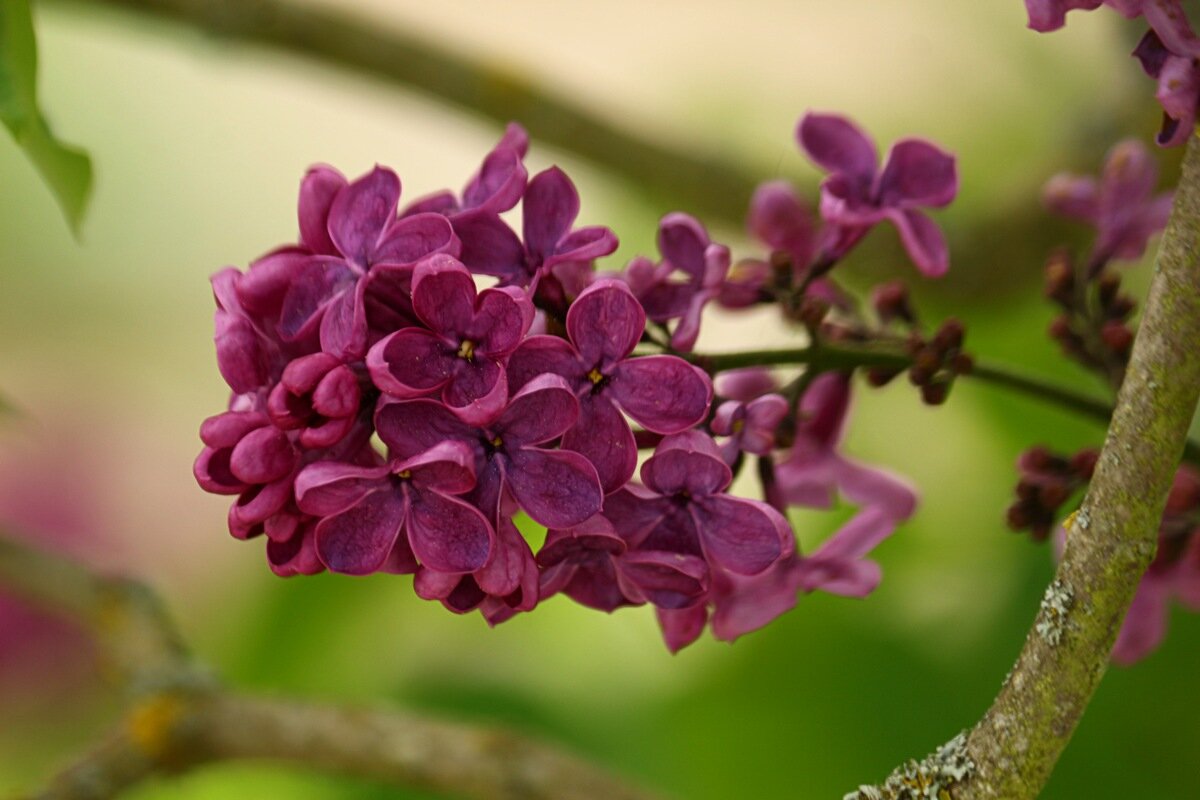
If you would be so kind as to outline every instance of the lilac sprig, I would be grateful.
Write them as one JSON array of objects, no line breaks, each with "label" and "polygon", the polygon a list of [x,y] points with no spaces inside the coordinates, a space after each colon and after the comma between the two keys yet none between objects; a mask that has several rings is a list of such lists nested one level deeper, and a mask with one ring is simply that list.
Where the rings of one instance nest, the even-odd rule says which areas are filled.
[{"label": "lilac sprig", "polygon": [[[669,648],[677,651],[710,625],[719,638],[732,639],[761,626],[816,588],[861,597],[880,580],[869,552],[911,513],[916,498],[901,482],[838,453],[853,369],[814,365],[784,392],[766,371],[725,381],[719,405],[703,357],[688,355],[701,333],[704,309],[713,301],[735,309],[786,296],[803,308],[811,336],[861,336],[846,294],[826,274],[876,221],[891,219],[924,272],[942,272],[946,261],[917,205],[944,205],[956,189],[952,158],[926,143],[901,143],[877,176],[870,142],[847,120],[809,115],[806,125],[823,129],[815,158],[834,171],[823,190],[821,229],[792,190],[778,183],[764,186],[751,201],[750,227],[773,254],[737,263],[694,217],[673,212],[659,224],[659,260],[636,257],[617,278],[596,274],[594,261],[617,248],[609,228],[577,224],[581,206],[573,182],[556,166],[529,178],[524,163],[529,138],[512,124],[460,192],[437,191],[400,210],[400,180],[382,165],[351,181],[330,167],[313,167],[301,182],[298,240],[269,252],[243,272],[228,267],[213,277],[218,368],[232,391],[227,410],[204,423],[194,472],[203,489],[232,497],[229,530],[240,539],[266,537],[269,566],[281,576],[320,572],[413,574],[415,592],[460,614],[477,609],[493,625],[560,593],[601,611],[645,603],[655,607]],[[861,506],[859,514],[813,554],[798,552],[788,508],[827,507],[836,493]],[[731,482],[747,455],[759,459],[764,480],[762,501],[730,493]],[[549,531],[536,551],[519,532],[518,514]],[[838,148],[872,152],[853,163],[835,158]],[[521,210],[520,236],[499,214]],[[814,316],[814,307],[844,314],[837,322]],[[639,447],[655,448],[638,470]]]}]

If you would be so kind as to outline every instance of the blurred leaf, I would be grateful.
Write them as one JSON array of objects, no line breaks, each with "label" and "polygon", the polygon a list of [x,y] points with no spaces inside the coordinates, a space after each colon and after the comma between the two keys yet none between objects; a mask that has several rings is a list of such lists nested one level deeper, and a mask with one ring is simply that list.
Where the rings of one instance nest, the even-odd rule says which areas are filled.
[{"label": "blurred leaf", "polygon": [[68,146],[55,138],[39,108],[36,91],[37,48],[28,0],[0,0],[0,119],[37,170],[56,198],[73,233],[77,236],[91,188],[92,170],[90,158],[81,150]]}]

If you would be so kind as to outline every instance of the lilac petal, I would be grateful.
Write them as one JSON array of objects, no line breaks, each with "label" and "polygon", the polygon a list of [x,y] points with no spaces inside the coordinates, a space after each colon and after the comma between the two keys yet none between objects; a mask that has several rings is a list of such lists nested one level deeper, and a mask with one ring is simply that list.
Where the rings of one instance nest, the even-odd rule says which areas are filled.
[{"label": "lilac petal", "polygon": [[475,485],[475,453],[469,446],[460,441],[443,441],[426,451],[411,458],[396,463],[389,469],[396,474],[409,473],[413,486],[421,490],[430,489],[453,495],[462,494],[471,490]]},{"label": "lilac petal", "polygon": [[535,521],[549,528],[568,528],[583,522],[602,508],[603,496],[596,470],[586,458],[576,452],[539,450],[534,448],[522,448],[511,455],[512,468],[507,477],[507,483],[518,503]]},{"label": "lilac petal", "polygon": [[631,478],[636,468],[637,458],[637,445],[629,425],[614,404],[604,396],[596,396],[589,393],[579,400],[579,420],[563,437],[561,448],[582,453],[595,468],[605,494],[616,491]]},{"label": "lilac petal", "polygon": [[1118,216],[1122,210],[1147,202],[1153,194],[1158,178],[1157,165],[1148,148],[1138,140],[1130,139],[1118,143],[1107,154],[1102,173],[1099,202],[1102,210],[1109,215]]},{"label": "lilac petal", "polygon": [[240,394],[254,391],[268,382],[268,371],[260,346],[259,336],[250,320],[217,311],[215,341],[218,367],[222,377],[234,392]]},{"label": "lilac petal", "polygon": [[284,541],[268,540],[266,548],[269,569],[277,576],[286,577],[317,574],[325,570],[316,551],[315,538],[311,532],[303,531]]},{"label": "lilac petal", "polygon": [[342,360],[349,361],[361,358],[367,350],[367,338],[368,334],[364,298],[366,283],[361,281],[337,295],[328,305],[321,321],[320,332],[320,339],[322,350]]},{"label": "lilac petal", "polygon": [[652,531],[659,527],[670,508],[670,500],[659,497],[643,487],[630,483],[605,498],[602,514],[612,524],[614,529],[623,539],[632,544],[638,544]]},{"label": "lilac petal", "polygon": [[260,318],[279,316],[286,296],[291,286],[306,269],[312,257],[308,252],[299,248],[289,247],[278,249],[254,261],[245,274],[238,279],[235,287],[239,303],[247,312]]},{"label": "lilac petal", "polygon": [[1171,56],[1166,59],[1158,78],[1156,97],[1163,108],[1164,114],[1163,126],[1157,138],[1158,145],[1166,147],[1176,146],[1185,142],[1192,132],[1195,122],[1197,98],[1200,93],[1200,66],[1193,60]]},{"label": "lilac petal", "polygon": [[779,389],[779,384],[768,369],[761,367],[751,367],[723,372],[717,379],[716,391],[720,396],[733,400],[748,402],[768,393],[773,392]]},{"label": "lilac petal", "polygon": [[609,387],[613,397],[625,412],[646,429],[657,433],[668,434],[677,433],[699,423],[707,414],[713,393],[711,381],[704,372],[675,356],[655,355],[623,360],[613,373]]},{"label": "lilac petal", "polygon": [[324,517],[342,513],[358,502],[368,493],[387,487],[388,467],[375,468],[359,467],[332,461],[322,461],[307,465],[295,478],[295,493],[297,505],[307,514]]},{"label": "lilac petal", "polygon": [[[645,602],[636,593],[636,586],[634,597],[626,596],[619,574],[611,559],[605,558],[598,558],[590,562],[564,571],[565,584],[562,588],[562,592],[578,603],[586,607],[610,613],[621,607]],[[550,595],[553,585],[543,587],[543,593]]]},{"label": "lilac petal", "polygon": [[510,147],[498,146],[484,160],[478,173],[468,183],[462,192],[462,206],[464,210],[479,208],[492,213],[498,213],[512,209],[524,194],[528,174],[522,162],[522,153]]},{"label": "lilac petal", "polygon": [[551,567],[566,561],[576,561],[600,554],[607,555],[620,555],[626,551],[626,543],[616,532],[609,520],[598,514],[569,530],[557,529],[548,531],[546,540],[536,557],[537,563],[544,567]]},{"label": "lilac petal", "polygon": [[[497,536],[493,556],[485,566],[474,574],[480,588],[489,595],[505,599],[505,603],[518,610],[531,610],[537,603],[540,597],[538,568],[529,546],[510,518],[501,518],[497,528]],[[495,615],[487,619],[492,624],[499,621]]]},{"label": "lilac petal", "polygon": [[1165,635],[1167,624],[1167,604],[1169,597],[1169,584],[1154,573],[1148,573],[1142,578],[1123,624],[1112,653],[1113,662],[1123,665],[1129,665],[1138,661],[1157,649]]},{"label": "lilac petal", "polygon": [[700,498],[719,493],[730,484],[732,477],[729,467],[721,460],[719,450],[708,436],[697,431],[690,431],[665,438],[654,453],[642,466],[641,477],[646,486],[664,496],[670,496],[686,492],[691,498]]},{"label": "lilac petal", "polygon": [[957,193],[958,185],[955,158],[929,142],[918,139],[905,139],[894,144],[878,181],[877,199],[881,205],[915,205],[941,207],[951,202]]},{"label": "lilac petal", "polygon": [[612,253],[617,249],[619,242],[614,232],[609,228],[602,226],[587,226],[570,231],[558,244],[556,255],[545,259],[543,269],[579,262],[587,263]]},{"label": "lilac petal", "polygon": [[1131,55],[1138,60],[1144,72],[1151,78],[1158,79],[1165,65],[1167,59],[1171,57],[1171,53],[1164,47],[1161,40],[1154,31],[1150,30],[1146,32],[1133,51]]},{"label": "lilac petal", "polygon": [[530,381],[513,397],[494,427],[503,439],[505,446],[511,450],[522,446],[540,444],[561,436],[574,425],[579,416],[579,402],[564,380],[557,375],[545,374]]},{"label": "lilac petal", "polygon": [[[1145,20],[1159,37],[1166,48],[1174,54],[1192,59],[1200,58],[1200,41],[1192,30],[1187,16],[1182,7],[1180,0],[1150,0],[1136,3],[1137,10],[1144,14]],[[1110,0],[1110,5],[1120,5]],[[1125,14],[1131,18],[1136,15]]]},{"label": "lilac petal", "polygon": [[762,573],[748,578],[723,573],[713,582],[722,588],[717,596],[712,617],[712,629],[715,637],[724,641],[732,641],[764,626],[795,606],[797,593],[795,582],[796,557],[793,552]]},{"label": "lilac petal", "polygon": [[798,411],[798,424],[797,447],[824,452],[832,450],[841,439],[850,403],[850,380],[846,373],[824,372],[813,380],[801,399]]},{"label": "lilac petal", "polygon": [[247,484],[265,484],[279,479],[290,473],[296,464],[298,455],[288,438],[286,433],[271,426],[266,426],[253,431],[244,436],[233,449],[230,459],[230,468],[232,473]]},{"label": "lilac petal", "polygon": [[485,518],[477,509],[460,500],[430,490],[415,492],[407,524],[410,545],[418,560],[428,568],[440,572],[461,573],[472,572],[483,567],[492,549],[493,533]]},{"label": "lilac petal", "polygon": [[361,398],[361,391],[355,374],[349,367],[339,366],[332,369],[322,378],[313,391],[313,409],[324,416],[333,418],[348,417],[357,412]]},{"label": "lilac petal", "polygon": [[[443,600],[451,595],[463,581],[472,582],[469,577],[465,578],[459,573],[450,573],[440,572],[423,567],[416,572],[413,586],[415,593],[424,600]],[[479,594],[476,605],[483,600],[483,594],[476,585],[475,589]]]},{"label": "lilac petal", "polygon": [[695,641],[701,634],[707,621],[707,608],[701,604],[691,608],[676,610],[656,609],[656,615],[661,628],[666,645],[671,652],[675,653]]},{"label": "lilac petal", "polygon": [[1087,222],[1095,222],[1098,217],[1099,186],[1093,178],[1064,174],[1054,175],[1045,185],[1042,194],[1043,204],[1053,213]]},{"label": "lilac petal", "polygon": [[453,257],[459,255],[461,244],[450,222],[443,215],[432,213],[421,213],[400,219],[390,225],[372,256],[372,262],[399,265],[414,264],[423,258],[436,253],[446,253]]},{"label": "lilac petal", "polygon": [[660,552],[635,551],[627,554],[619,560],[619,567],[624,577],[634,583],[652,604],[660,608],[679,609],[691,606],[702,600],[708,589],[709,569],[703,559],[683,554]]},{"label": "lilac petal", "polygon": [[758,455],[768,455],[774,447],[776,430],[787,414],[788,406],[786,399],[777,394],[770,394],[752,401],[747,407],[741,446],[744,451]]},{"label": "lilac petal", "polygon": [[576,352],[570,343],[556,336],[536,335],[525,339],[509,358],[507,368],[507,374],[510,390],[518,391],[530,381],[542,374],[553,374],[563,377],[571,387],[579,382],[584,381],[587,368],[581,365]]},{"label": "lilac petal", "polygon": [[312,449],[318,449],[330,447],[345,438],[357,421],[352,417],[342,417],[329,420],[301,429],[298,436],[300,444],[304,447]]},{"label": "lilac petal", "polygon": [[401,191],[400,179],[389,169],[377,166],[372,171],[352,182],[338,193],[330,208],[328,223],[330,238],[339,251],[350,261],[363,268],[367,267],[383,232],[394,219]]},{"label": "lilac petal", "polygon": [[703,279],[705,267],[705,252],[710,243],[710,239],[703,225],[693,217],[681,212],[675,212],[665,216],[660,222],[658,234],[658,246],[663,258],[675,268],[689,274],[696,282]]},{"label": "lilac petal", "polygon": [[400,575],[414,574],[419,569],[419,565],[406,536],[398,536],[384,563],[377,571]]},{"label": "lilac petal", "polygon": [[444,335],[465,333],[471,325],[475,313],[474,308],[476,288],[469,272],[459,261],[447,255],[435,255],[417,265],[414,272],[412,294],[414,309],[417,315],[431,330]]},{"label": "lilac petal", "polygon": [[838,457],[833,467],[834,476],[842,492],[853,503],[878,507],[883,513],[895,520],[903,520],[911,517],[916,508],[917,498],[915,490],[905,481],[887,471],[862,465],[848,459]]},{"label": "lilac petal", "polygon": [[533,177],[526,188],[523,203],[523,227],[525,247],[543,260],[554,254],[560,241],[568,232],[579,212],[579,196],[573,184],[563,171],[557,167],[552,167]]},{"label": "lilac petal", "polygon": [[882,571],[878,564],[872,561],[860,559],[838,561],[815,558],[803,559],[797,570],[799,585],[806,592],[820,590],[845,597],[862,598],[873,592],[882,579]]},{"label": "lilac petal", "polygon": [[293,486],[290,476],[264,485],[254,486],[239,496],[236,502],[231,506],[228,517],[228,521],[231,532],[238,536],[237,529],[244,531],[261,523],[282,510],[293,497]]},{"label": "lilac petal", "polygon": [[745,422],[745,404],[737,401],[727,401],[719,406],[710,423],[710,429],[713,434],[724,436],[735,434],[735,428],[739,433]]},{"label": "lilac petal", "polygon": [[785,252],[792,256],[794,268],[806,267],[811,259],[816,243],[816,234],[811,212],[801,200],[791,185],[785,181],[771,181],[760,185],[752,196],[747,219],[747,227],[752,234],[773,250]]},{"label": "lilac petal", "polygon": [[534,311],[533,305],[523,291],[515,286],[486,289],[479,294],[474,319],[464,332],[476,345],[476,351],[492,357],[501,357],[511,354],[521,342],[533,321]]},{"label": "lilac petal", "polygon": [[638,298],[649,318],[662,323],[682,316],[690,309],[693,298],[698,290],[693,283],[675,283],[664,280],[652,285],[644,291],[637,293]]},{"label": "lilac petal", "polygon": [[671,342],[671,347],[682,352],[690,352],[694,347],[699,334],[701,318],[705,304],[715,296],[716,292],[706,290],[697,292],[693,295],[685,312],[672,333]]},{"label": "lilac petal", "polygon": [[645,328],[645,314],[638,301],[625,283],[614,279],[602,279],[589,286],[571,306],[567,314],[566,324],[569,337],[578,350],[583,363],[594,368],[617,362],[629,354],[640,340]]},{"label": "lilac petal", "polygon": [[420,326],[419,322],[412,308],[411,293],[413,267],[381,264],[373,267],[365,280],[364,303],[369,329],[369,343],[373,344],[383,336],[402,328]]},{"label": "lilac petal", "polygon": [[706,555],[726,569],[741,576],[761,573],[784,554],[784,543],[792,534],[786,521],[778,511],[762,502],[725,495],[716,495],[695,501],[691,507]]},{"label": "lilac petal", "polygon": [[1061,28],[1065,23],[1065,16],[1068,11],[1075,9],[1091,10],[1098,8],[1104,0],[1025,0],[1026,9],[1029,17],[1028,27],[1038,32],[1049,32]]},{"label": "lilac petal", "polygon": [[460,260],[472,273],[498,276],[506,283],[527,283],[529,278],[525,260],[525,249],[516,233],[496,214],[481,209],[457,215],[453,221],[454,229],[461,242]]},{"label": "lilac petal", "polygon": [[477,358],[472,361],[452,359],[453,374],[442,393],[443,402],[463,421],[472,425],[484,425],[492,422],[505,407],[508,399],[508,389],[504,368],[496,361],[484,358]]},{"label": "lilac petal", "polygon": [[892,210],[885,211],[887,217],[896,225],[905,248],[913,262],[923,274],[929,277],[939,277],[945,274],[948,268],[948,248],[942,232],[932,220],[921,212],[909,209],[901,210]]},{"label": "lilac petal", "polygon": [[343,512],[327,517],[317,525],[315,537],[318,555],[330,571],[358,575],[369,574],[378,570],[384,565],[403,526],[409,510],[409,504],[403,493],[387,488],[367,494],[355,505]]},{"label": "lilac petal", "polygon": [[372,380],[379,389],[400,398],[411,398],[427,394],[443,387],[452,377],[456,359],[442,340],[428,331],[418,328],[405,328],[379,341],[368,351],[366,361]]},{"label": "lilac petal", "polygon": [[279,332],[284,339],[289,341],[301,338],[315,327],[315,323],[331,299],[354,284],[359,276],[340,259],[321,257],[313,257],[306,262],[302,271],[296,275],[283,299],[278,326]]},{"label": "lilac petal", "polygon": [[317,385],[327,374],[341,363],[337,358],[325,353],[316,353],[298,358],[288,363],[280,378],[280,384],[289,392],[296,395],[304,395],[313,391]]},{"label": "lilac petal", "polygon": [[401,219],[411,216],[427,213],[433,213],[446,216],[456,213],[460,210],[458,200],[454,193],[449,190],[442,190],[419,198],[405,207],[399,215]]},{"label": "lilac petal", "polygon": [[441,403],[433,400],[390,401],[384,400],[378,406],[375,417],[375,425],[380,438],[395,458],[410,458],[428,450],[447,440],[474,443],[478,441],[478,433],[471,427],[461,421]]},{"label": "lilac petal", "polygon": [[230,411],[207,418],[202,423],[200,429],[200,438],[205,444],[215,448],[232,448],[245,436],[252,431],[269,423],[266,415],[258,412],[240,412]]},{"label": "lilac petal", "polygon": [[314,253],[325,255],[337,255],[338,251],[329,235],[328,222],[331,207],[337,194],[347,185],[347,180],[340,172],[326,165],[317,165],[309,169],[301,183],[298,208],[299,225],[302,243]]},{"label": "lilac petal", "polygon": [[877,168],[878,158],[874,143],[853,123],[843,116],[808,112],[799,122],[796,134],[799,143],[811,159],[828,172],[845,174],[861,190],[866,188],[874,178]]},{"label": "lilac petal", "polygon": [[225,447],[221,448],[205,447],[197,457],[193,466],[193,474],[198,484],[207,492],[226,495],[240,494],[249,488],[246,483],[237,478],[230,469],[229,459],[233,448]]}]

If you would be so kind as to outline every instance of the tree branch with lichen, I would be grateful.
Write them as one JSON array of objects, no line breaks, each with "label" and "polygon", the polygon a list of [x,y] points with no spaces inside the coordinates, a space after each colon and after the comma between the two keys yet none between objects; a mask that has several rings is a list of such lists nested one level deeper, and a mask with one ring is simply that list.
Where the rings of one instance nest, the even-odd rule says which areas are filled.
[{"label": "tree branch with lichen", "polygon": [[151,778],[179,773],[214,762],[251,759],[265,760],[481,800],[650,800],[657,796],[625,783],[593,765],[553,747],[506,730],[448,722],[411,714],[248,695],[223,687],[210,670],[189,655],[161,599],[146,585],[129,579],[102,577],[71,561],[0,539],[0,585],[38,606],[80,620],[94,632],[116,680],[131,696],[125,714],[99,741],[40,790],[21,796],[18,800],[107,800]]},{"label": "tree branch with lichen", "polygon": [[[1200,140],[1194,134],[1188,143],[1170,220],[1160,246],[1153,282],[1102,452],[1083,504],[1069,525],[1065,552],[1016,663],[990,709],[954,752],[961,768],[955,777],[945,771],[947,759],[936,756],[897,772],[882,788],[864,787],[848,798],[944,797],[965,800],[1034,798],[1040,793],[1106,671],[1113,645],[1141,578],[1156,552],[1158,526],[1200,395],[1200,360],[1195,357],[1196,342],[1200,341]],[[921,782],[940,782],[934,794],[916,793]]]}]

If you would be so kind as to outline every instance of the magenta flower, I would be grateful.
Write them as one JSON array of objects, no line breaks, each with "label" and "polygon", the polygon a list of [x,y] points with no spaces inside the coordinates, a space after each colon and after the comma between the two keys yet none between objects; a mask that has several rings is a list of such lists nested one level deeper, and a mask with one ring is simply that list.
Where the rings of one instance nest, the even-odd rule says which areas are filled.
[{"label": "magenta flower", "polygon": [[1130,20],[1143,15],[1153,31],[1169,51],[1179,56],[1200,57],[1200,43],[1191,28],[1180,0],[1025,0],[1030,28],[1040,32],[1048,32],[1064,27],[1066,12],[1073,10],[1093,10],[1106,4]]},{"label": "magenta flower", "polygon": [[461,194],[461,199],[448,190],[419,199],[406,208],[401,216],[406,217],[421,213],[436,213],[452,217],[462,212],[477,209],[493,213],[501,213],[514,207],[521,198],[526,187],[527,173],[523,160],[528,148],[528,135],[522,126],[509,122],[502,138],[484,159],[479,169],[468,181]]},{"label": "magenta flower", "polygon": [[729,400],[719,406],[710,426],[713,434],[730,437],[721,445],[722,456],[731,465],[740,451],[757,455],[767,455],[775,448],[775,432],[787,414],[788,402],[779,394],[768,394],[746,403],[736,400]]},{"label": "magenta flower", "polygon": [[671,347],[683,351],[691,351],[698,337],[703,307],[721,294],[730,266],[730,254],[727,247],[711,242],[703,224],[689,215],[677,211],[664,217],[659,225],[658,244],[663,260],[657,265],[644,258],[634,258],[626,268],[625,278],[650,318],[659,322],[680,319],[671,337]]},{"label": "magenta flower", "polygon": [[1143,254],[1149,239],[1164,228],[1170,213],[1173,196],[1171,192],[1155,194],[1158,172],[1156,164],[1147,149],[1137,140],[1126,140],[1113,147],[1107,154],[1100,181],[1090,177],[1062,174],[1054,176],[1044,188],[1044,202],[1054,212],[1086,222],[1096,228],[1098,235],[1093,250],[1092,263],[1102,264],[1110,259],[1139,259]]},{"label": "magenta flower", "polygon": [[318,330],[322,349],[342,359],[361,357],[369,345],[368,293],[374,293],[379,304],[400,303],[402,311],[413,264],[434,252],[457,255],[461,246],[447,218],[437,214],[420,214],[396,220],[396,209],[400,194],[400,182],[394,172],[380,166],[350,184],[330,167],[315,167],[307,175],[301,189],[300,222],[303,244],[317,255],[305,259],[288,286],[280,311],[279,330],[285,340],[296,341]]},{"label": "magenta flower", "polygon": [[478,484],[469,499],[491,520],[510,515],[508,495],[537,522],[549,528],[568,528],[579,524],[600,510],[603,496],[594,466],[579,453],[537,447],[560,437],[579,419],[579,402],[561,377],[545,374],[522,386],[495,420],[480,428],[465,423],[440,403],[430,400],[384,401],[376,412],[376,429],[394,458],[409,458],[444,441],[464,442],[473,451]]},{"label": "magenta flower", "polygon": [[639,605],[649,602],[660,608],[676,609],[690,606],[701,600],[708,589],[708,564],[696,556],[644,550],[630,551],[626,542],[604,516],[598,515],[570,530],[551,530],[537,557],[538,564],[543,567],[541,590],[543,598],[561,592],[585,606],[608,612],[625,605]]},{"label": "magenta flower", "polygon": [[272,390],[267,401],[267,412],[274,424],[281,430],[299,430],[298,443],[306,448],[320,448],[334,445],[349,433],[357,419],[360,408],[361,394],[358,379],[351,369],[327,353],[316,353],[293,360],[284,370],[279,382]]},{"label": "magenta flower", "polygon": [[611,230],[600,225],[572,229],[580,208],[579,196],[570,179],[556,166],[533,176],[525,190],[522,205],[524,243],[493,210],[482,208],[456,215],[453,228],[462,241],[461,260],[472,272],[496,276],[506,285],[535,288],[540,278],[551,273],[558,265],[590,261],[614,252],[619,242]]},{"label": "magenta flower", "polygon": [[957,194],[958,182],[954,157],[928,142],[918,139],[904,139],[894,144],[881,171],[875,145],[857,126],[845,117],[809,112],[801,119],[796,132],[798,142],[812,160],[831,173],[821,185],[821,217],[835,228],[836,237],[827,247],[826,258],[837,260],[843,256],[877,223],[887,218],[894,224],[911,259],[923,274],[934,277],[944,274],[948,267],[948,253],[944,237],[935,223],[918,209],[926,207],[938,208],[949,204]]},{"label": "magenta flower", "polygon": [[418,263],[413,279],[412,297],[414,312],[427,328],[404,328],[378,341],[367,355],[367,365],[376,387],[399,398],[413,398],[440,391],[443,402],[466,422],[479,425],[488,422],[506,405],[508,390],[504,363],[528,330],[533,318],[533,307],[521,290],[513,287],[489,288],[477,294],[472,276],[461,263],[448,255],[437,255]]},{"label": "magenta flower", "polygon": [[1197,107],[1200,102],[1200,63],[1195,56],[1172,53],[1155,32],[1151,31],[1146,34],[1132,54],[1138,59],[1147,75],[1159,82],[1156,97],[1163,109],[1163,122],[1156,140],[1161,147],[1172,147],[1185,143],[1196,125]]},{"label": "magenta flower", "polygon": [[622,410],[649,431],[664,434],[678,433],[700,422],[706,414],[713,392],[707,375],[678,357],[662,355],[629,358],[645,329],[645,313],[627,285],[615,279],[601,279],[585,290],[571,306],[565,322],[569,341],[546,335],[528,337],[512,355],[507,369],[512,387],[521,387],[545,372],[563,377],[579,399],[580,418],[563,436],[562,448],[582,453],[596,468],[606,493],[614,491],[629,480],[636,466],[637,450],[632,432]]},{"label": "magenta flower", "polygon": [[630,485],[609,496],[603,511],[617,532],[638,551],[672,553],[701,558],[735,574],[752,575],[763,572],[782,556],[792,531],[780,513],[764,503],[724,494],[733,477],[711,438],[697,430],[667,436],[640,469],[645,488]]},{"label": "magenta flower", "polygon": [[309,465],[296,477],[296,501],[301,511],[322,518],[315,531],[316,551],[322,562],[332,571],[358,575],[369,574],[384,568],[397,572],[414,572],[418,563],[442,572],[467,573],[483,567],[491,551],[494,533],[480,511],[454,496],[469,492],[475,486],[474,461],[470,448],[458,442],[445,442],[421,454],[375,469],[324,461]]},{"label": "magenta flower", "polygon": [[908,485],[890,473],[855,462],[836,452],[843,433],[850,397],[850,377],[844,373],[828,372],[817,377],[801,398],[795,440],[788,458],[776,468],[777,491],[786,504],[817,508],[831,508],[838,492],[861,507],[859,513],[810,555],[799,561],[800,579],[797,586],[806,591],[820,588],[836,593],[862,597],[873,589],[880,579],[877,565],[861,560],[915,510],[916,495]]}]

